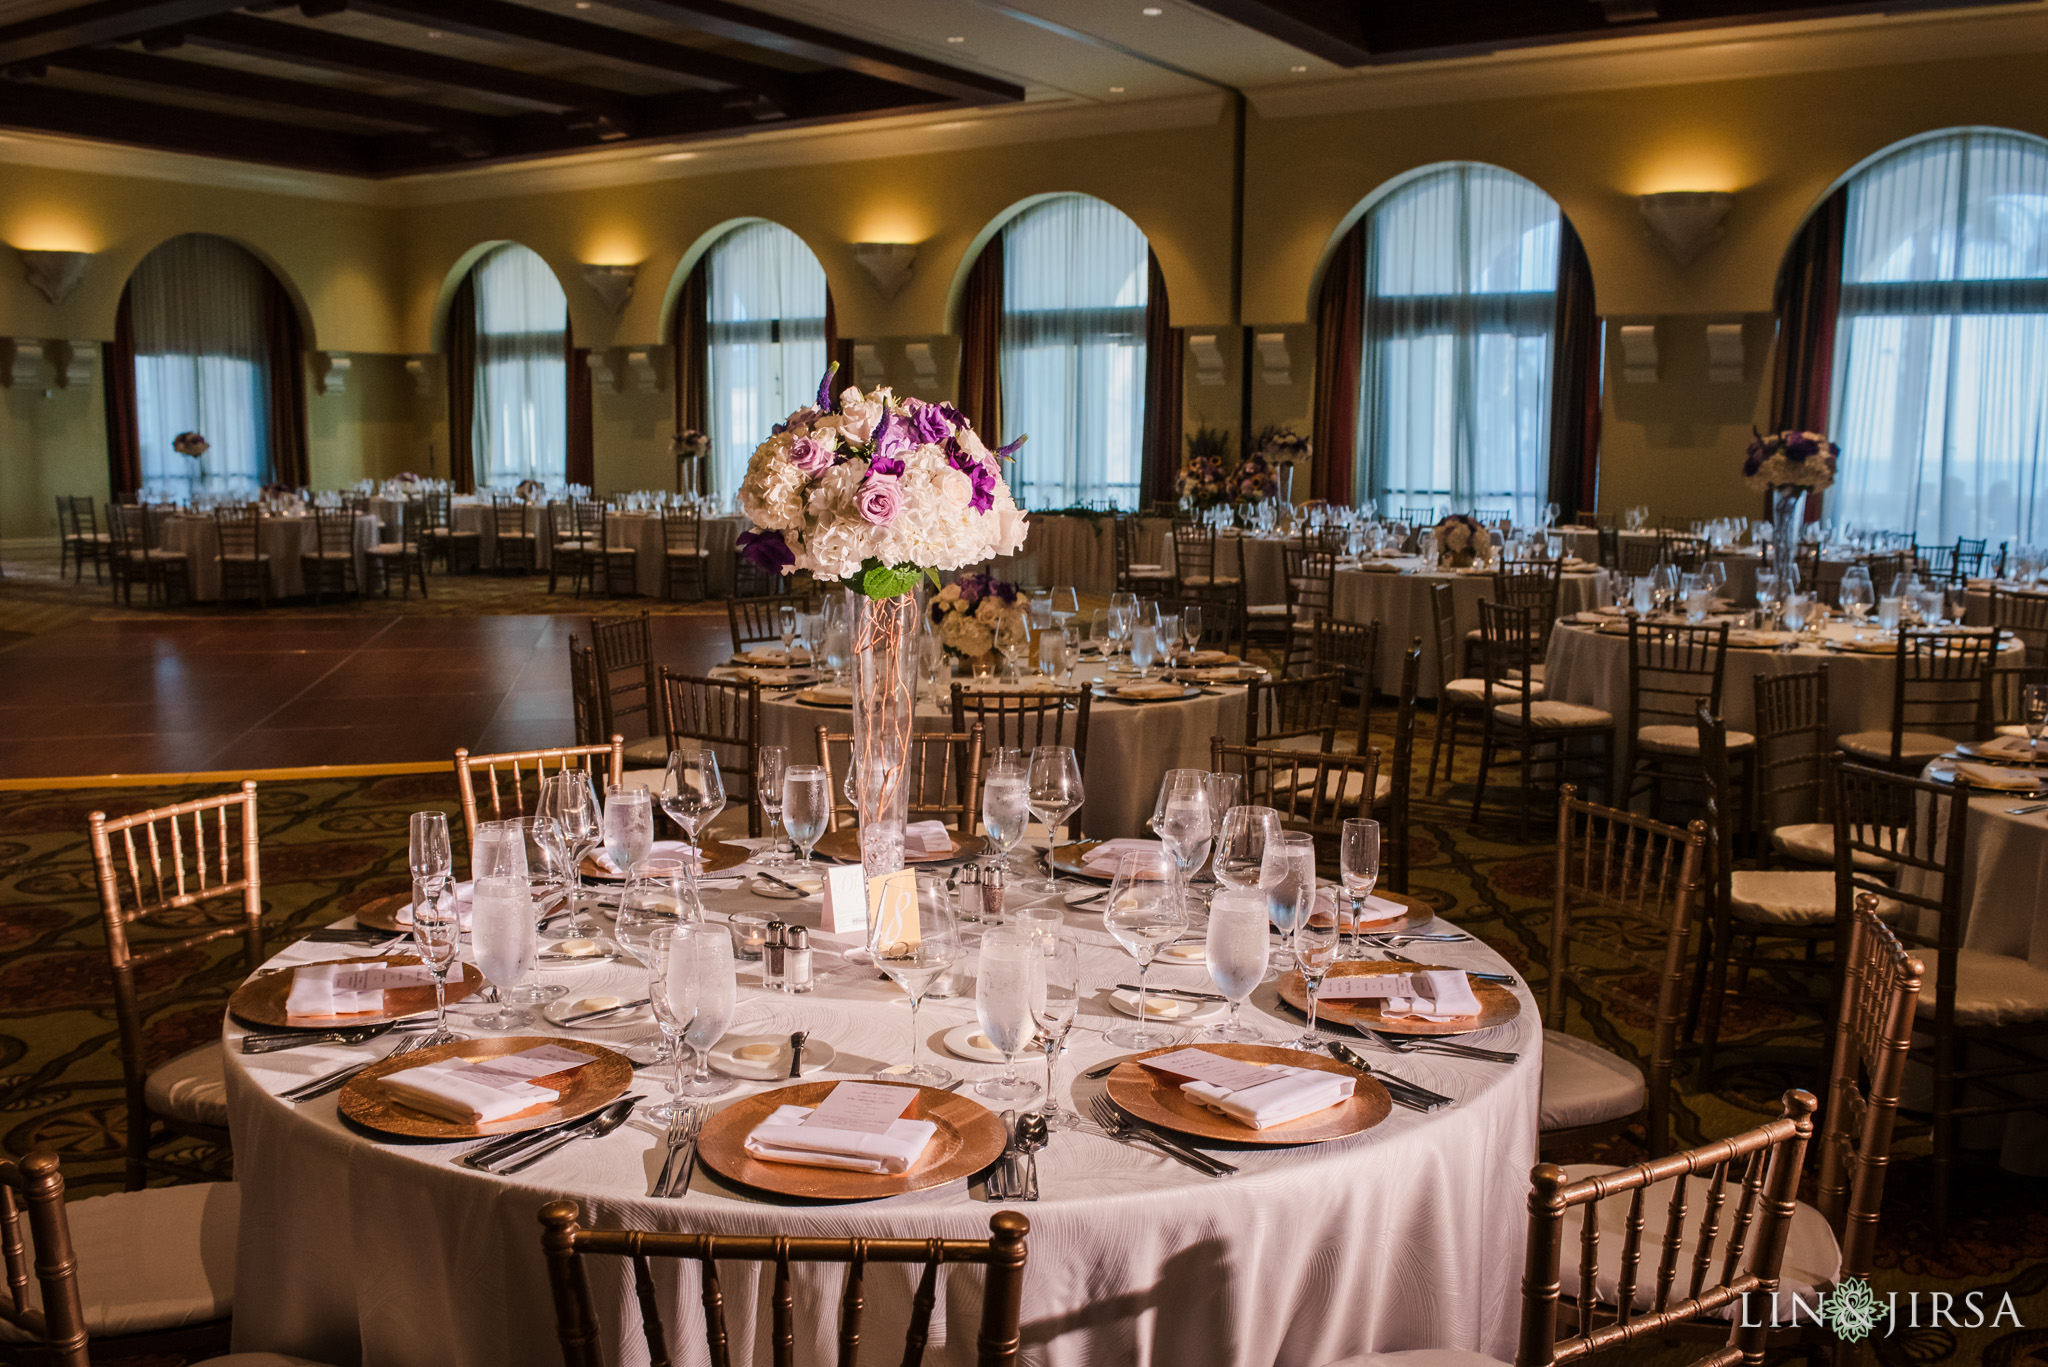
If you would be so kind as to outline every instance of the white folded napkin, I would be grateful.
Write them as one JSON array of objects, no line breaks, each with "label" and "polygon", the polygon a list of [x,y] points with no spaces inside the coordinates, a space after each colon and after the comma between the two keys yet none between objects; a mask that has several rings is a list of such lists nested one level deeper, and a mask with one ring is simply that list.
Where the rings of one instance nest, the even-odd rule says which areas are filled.
[{"label": "white folded napkin", "polygon": [[1444,1022],[1476,1016],[1481,1012],[1481,1006],[1471,988],[1466,974],[1460,970],[1431,970],[1405,975],[1415,994],[1411,996],[1390,996],[1384,999],[1380,1009],[1383,1018],[1407,1017],[1432,1022]]},{"label": "white folded napkin", "polygon": [[[459,927],[465,933],[469,930],[473,911],[474,881],[463,881],[451,885],[451,891],[456,901]],[[412,904],[409,900],[395,915],[394,920],[399,926],[409,926],[412,922]]]},{"label": "white folded napkin", "polygon": [[[1148,1019],[1175,1019],[1195,1011],[1198,1003],[1160,995],[1157,991],[1148,991],[1145,997]],[[1113,998],[1134,1016],[1138,1010],[1139,993],[1134,990],[1122,989],[1112,993]]]},{"label": "white folded napkin", "polygon": [[885,1175],[902,1174],[916,1163],[938,1128],[932,1121],[899,1118],[881,1135],[802,1123],[813,1113],[811,1108],[784,1104],[751,1132],[744,1144],[750,1155],[761,1160]]},{"label": "white folded napkin", "polygon": [[382,1012],[384,994],[382,988],[366,991],[337,989],[333,982],[338,972],[353,972],[358,966],[331,963],[299,966],[292,970],[292,985],[286,1004],[286,1016],[322,1016]]},{"label": "white folded napkin", "polygon": [[934,855],[949,854],[953,847],[952,838],[943,822],[935,820],[908,823],[905,829],[905,851]]},{"label": "white folded napkin", "polygon": [[1085,866],[1092,870],[1099,870],[1103,873],[1113,875],[1125,854],[1163,852],[1164,847],[1161,841],[1133,838],[1116,838],[1102,843],[1090,851],[1086,858]]},{"label": "white folded napkin", "polygon": [[[651,843],[646,858],[690,858],[691,848],[686,841],[658,840]],[[593,862],[603,871],[615,876],[626,876],[627,871],[619,869],[601,846],[592,856]]]},{"label": "white folded napkin", "polygon": [[490,1123],[554,1100],[558,1094],[550,1088],[523,1083],[492,1087],[465,1077],[474,1065],[470,1060],[448,1059],[387,1074],[378,1081],[402,1103],[428,1114],[458,1122]]},{"label": "white folded napkin", "polygon": [[1232,1091],[1211,1083],[1192,1081],[1182,1084],[1182,1091],[1205,1106],[1254,1129],[1263,1129],[1292,1121],[1343,1102],[1354,1093],[1354,1079],[1344,1074],[1269,1064],[1264,1070],[1274,1075],[1272,1080]]}]

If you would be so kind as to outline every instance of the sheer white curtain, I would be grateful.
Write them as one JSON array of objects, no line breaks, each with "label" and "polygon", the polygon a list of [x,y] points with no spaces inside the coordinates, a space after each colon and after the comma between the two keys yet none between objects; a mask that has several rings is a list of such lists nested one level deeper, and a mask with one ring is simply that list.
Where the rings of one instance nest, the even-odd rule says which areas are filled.
[{"label": "sheer white curtain", "polygon": [[249,493],[266,480],[269,467],[266,430],[268,364],[263,322],[264,266],[242,248],[223,238],[193,233],[171,239],[152,251],[137,268],[128,286],[135,347],[137,432],[143,482],[187,497],[196,487],[197,466],[171,449],[174,438],[185,431],[198,431],[211,445],[202,462],[209,482],[218,492]]},{"label": "sheer white curtain", "polygon": [[713,494],[728,499],[738,490],[753,451],[790,412],[814,402],[818,383],[827,363],[825,336],[827,281],[819,261],[801,238],[779,224],[761,221],[736,228],[719,239],[710,250],[707,276],[708,392],[707,414],[712,442]]},{"label": "sheer white curtain", "polygon": [[1447,504],[1456,510],[1512,508],[1517,522],[1533,521],[1547,495],[1560,229],[1559,207],[1540,187],[1499,167],[1460,163],[1420,175],[1392,192],[1368,213],[1365,323],[1356,488],[1386,509]]},{"label": "sheer white curtain", "polygon": [[476,314],[476,378],[472,421],[477,487],[509,488],[529,478],[554,486],[566,479],[567,443],[567,299],[551,268],[534,252],[515,243],[496,248],[475,265],[472,276]]},{"label": "sheer white curtain", "polygon": [[1119,210],[1100,200],[1072,194],[1043,202],[1019,214],[1004,228],[1004,293],[1000,362],[1004,436],[1029,434],[1009,478],[1021,506],[1051,509],[1081,503],[1135,507],[1139,501],[1145,408],[1148,243],[1140,228]]},{"label": "sheer white curtain", "polygon": [[1830,495],[1833,512],[1853,523],[1915,532],[1924,545],[1966,538],[2048,540],[2048,147],[2038,138],[1987,130],[1967,130],[1906,145],[1861,172],[1849,185],[1830,434],[1842,448],[1840,477]]}]

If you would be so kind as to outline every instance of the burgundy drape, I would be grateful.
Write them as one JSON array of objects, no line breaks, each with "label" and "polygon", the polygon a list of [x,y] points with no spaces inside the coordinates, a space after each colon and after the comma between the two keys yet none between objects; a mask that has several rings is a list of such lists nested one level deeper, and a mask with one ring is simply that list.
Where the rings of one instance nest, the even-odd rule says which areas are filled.
[{"label": "burgundy drape", "polygon": [[986,243],[965,282],[961,315],[961,354],[956,404],[991,448],[1001,442],[1000,360],[1004,280],[1003,237],[999,232]]},{"label": "burgundy drape", "polygon": [[1166,284],[1156,256],[1148,250],[1148,299],[1146,321],[1147,369],[1140,505],[1148,501],[1172,502],[1182,447],[1183,401],[1183,329],[1172,327]]},{"label": "burgundy drape", "polygon": [[1561,219],[1551,406],[1549,498],[1565,514],[1594,509],[1597,490],[1600,423],[1600,322],[1595,308],[1594,283],[1582,242],[1570,223]]},{"label": "burgundy drape", "polygon": [[[706,430],[706,391],[708,368],[708,255],[700,260],[685,279],[674,314],[672,343],[675,361],[673,408],[675,433]],[[695,488],[687,492],[708,493],[708,459],[695,463]]]},{"label": "burgundy drape", "polygon": [[564,330],[567,366],[565,479],[567,483],[584,485],[595,491],[594,458],[593,389],[589,363],[590,349],[575,347],[572,330]]},{"label": "burgundy drape", "polygon": [[303,336],[295,306],[283,287],[267,269],[263,275],[263,323],[268,376],[265,424],[271,482],[293,488],[307,487],[311,482],[307,434],[307,409]]},{"label": "burgundy drape", "polygon": [[450,476],[457,492],[468,493],[474,490],[473,412],[476,374],[476,317],[473,278],[466,275],[452,299],[447,328],[447,356]]},{"label": "burgundy drape", "polygon": [[110,495],[115,501],[130,501],[138,491],[142,482],[135,383],[135,357],[131,297],[125,287],[117,307],[114,339],[101,347]]},{"label": "burgundy drape", "polygon": [[1348,507],[1353,501],[1364,329],[1366,226],[1363,218],[1341,240],[1327,265],[1318,302],[1313,437],[1315,451],[1311,484],[1314,498]]},{"label": "burgundy drape", "polygon": [[[1847,202],[1846,187],[1833,193],[1814,213],[1791,244],[1779,275],[1774,300],[1777,335],[1773,357],[1770,426],[1773,431],[1793,430],[1826,431],[1829,420]],[[1809,495],[1806,514],[1809,521],[1820,519],[1823,495]]]}]

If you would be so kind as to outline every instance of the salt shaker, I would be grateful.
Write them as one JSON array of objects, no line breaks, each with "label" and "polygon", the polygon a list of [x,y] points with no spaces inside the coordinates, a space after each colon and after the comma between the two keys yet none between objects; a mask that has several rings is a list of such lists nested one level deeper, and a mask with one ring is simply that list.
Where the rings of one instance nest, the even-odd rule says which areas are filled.
[{"label": "salt shaker", "polygon": [[800,925],[788,928],[786,935],[787,943],[782,952],[784,968],[783,989],[790,994],[809,994],[813,989],[813,951],[809,945],[807,928]]},{"label": "salt shaker", "polygon": [[968,923],[982,920],[983,904],[980,888],[982,871],[978,865],[968,864],[960,867],[954,872],[949,890],[952,894],[959,919]]},{"label": "salt shaker", "polygon": [[763,987],[775,990],[784,990],[787,953],[785,924],[778,919],[770,921],[766,928],[762,954],[763,976]]}]

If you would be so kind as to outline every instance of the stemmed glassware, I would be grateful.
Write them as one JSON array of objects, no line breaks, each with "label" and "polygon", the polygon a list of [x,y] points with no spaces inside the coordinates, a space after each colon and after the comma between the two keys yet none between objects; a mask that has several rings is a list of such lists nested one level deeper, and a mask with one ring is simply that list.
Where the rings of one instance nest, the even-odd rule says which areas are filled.
[{"label": "stemmed glassware", "polygon": [[1063,1051],[1064,1041],[1078,1017],[1080,1000],[1084,990],[1077,944],[1061,933],[1034,935],[1033,939],[1043,959],[1043,989],[1034,1000],[1034,1015],[1040,1043],[1045,1052],[1047,1075],[1045,1100],[1041,1110],[1050,1129],[1071,1128],[1079,1119],[1059,1107],[1056,1090],[1058,1055]]},{"label": "stemmed glassware", "polygon": [[1283,872],[1280,865],[1268,860],[1268,851],[1279,845],[1283,832],[1277,809],[1263,806],[1232,806],[1225,809],[1215,844],[1213,869],[1217,879],[1227,888],[1268,890],[1278,883]]},{"label": "stemmed glassware", "polygon": [[[1287,832],[1266,846],[1266,867],[1261,870],[1260,881],[1270,890],[1269,912],[1274,925],[1288,938],[1315,904],[1316,892],[1315,852],[1312,835],[1296,832]],[[1290,967],[1291,953],[1283,948],[1276,956],[1276,967]]]},{"label": "stemmed glassware", "polygon": [[518,985],[535,969],[537,956],[536,915],[529,885],[523,874],[494,873],[477,877],[474,887],[471,932],[472,951],[478,968],[498,991],[500,1004],[496,1010],[472,1017],[479,1027],[495,1031],[507,1031],[532,1021],[531,1013],[512,1004]]},{"label": "stemmed glassware", "polygon": [[1028,662],[1032,647],[1031,627],[1025,612],[1013,611],[1004,615],[999,621],[996,633],[996,646],[1008,668],[1011,682],[1021,684],[1023,667]]},{"label": "stemmed glassware", "polygon": [[1071,586],[1054,586],[1051,591],[1049,603],[1050,612],[1054,621],[1060,628],[1065,629],[1069,621],[1078,614],[1079,607],[1077,590]]},{"label": "stemmed glassware", "polygon": [[615,932],[621,945],[645,963],[645,952],[656,929],[669,924],[701,922],[702,914],[693,865],[689,859],[649,858],[635,865],[620,899]]},{"label": "stemmed glassware", "polygon": [[1140,967],[1136,1022],[1106,1031],[1105,1039],[1122,1049],[1139,1050],[1160,1047],[1171,1042],[1174,1035],[1150,1026],[1147,980],[1151,963],[1160,949],[1175,940],[1187,926],[1185,913],[1170,887],[1170,864],[1164,852],[1150,850],[1127,853],[1120,860],[1103,913],[1104,928],[1130,952]]},{"label": "stemmed glassware", "polygon": [[885,901],[881,914],[870,920],[868,948],[875,962],[904,992],[910,1004],[911,1049],[908,1063],[880,1069],[873,1076],[886,1081],[906,1081],[925,1086],[942,1087],[954,1081],[950,1069],[920,1061],[919,1005],[936,980],[948,973],[961,954],[961,935],[949,893],[941,880],[929,874],[917,874],[914,909],[891,908]]},{"label": "stemmed glassware", "polygon": [[607,861],[619,877],[629,875],[632,867],[646,857],[652,845],[653,829],[651,796],[646,789],[624,785],[607,785],[603,818],[603,844]]},{"label": "stemmed glassware", "polygon": [[708,749],[677,749],[670,754],[661,794],[662,809],[685,833],[697,858],[702,859],[702,833],[724,808],[727,800],[715,750]]},{"label": "stemmed glassware", "polygon": [[[985,776],[982,794],[982,817],[991,851],[990,863],[1007,865],[1013,852],[1025,838],[1030,818],[1029,769],[1018,763],[1006,763],[1000,756]],[[1008,751],[1008,756],[1017,757],[1017,751]]]},{"label": "stemmed glassware", "polygon": [[679,1088],[675,1095],[699,1098],[721,1095],[736,1086],[731,1078],[712,1075],[709,1064],[711,1049],[729,1028],[736,1010],[736,964],[730,932],[721,925],[697,925],[686,941],[678,941],[678,954],[686,943],[696,990],[696,1012],[683,1037],[695,1052],[695,1070],[691,1079]]},{"label": "stemmed glassware", "polygon": [[667,1055],[673,1066],[670,1102],[648,1108],[643,1114],[657,1123],[666,1124],[682,1105],[685,1083],[683,1041],[696,1019],[699,989],[694,971],[694,957],[686,949],[700,928],[692,925],[663,925],[654,930],[642,957],[648,968],[648,996],[655,1021],[666,1042]]},{"label": "stemmed glassware", "polygon": [[1195,873],[1209,857],[1216,830],[1214,813],[1208,802],[1207,772],[1193,769],[1173,769],[1164,776],[1149,824],[1174,862],[1175,874],[1173,893],[1181,901],[1184,916],[1191,911],[1189,886]]},{"label": "stemmed glassware", "polygon": [[2037,758],[2044,729],[2048,729],[2048,684],[2029,684],[2024,686],[2022,693],[2022,714],[2030,745],[2030,761]]},{"label": "stemmed glassware", "polygon": [[976,976],[975,1003],[981,1031],[1005,1062],[1002,1076],[978,1082],[973,1090],[984,1097],[1005,1102],[1021,1101],[1036,1094],[1038,1088],[1017,1074],[1017,1058],[1029,1048],[1036,1033],[1036,1005],[1042,996],[1045,973],[1043,954],[1034,937],[1020,928],[1000,927],[989,930],[982,938]]},{"label": "stemmed glassware", "polygon": [[1340,877],[1350,905],[1352,934],[1345,958],[1355,960],[1367,957],[1362,949],[1359,927],[1364,918],[1364,901],[1372,894],[1379,873],[1381,834],[1380,822],[1369,819],[1348,819],[1343,822],[1340,841]]},{"label": "stemmed glassware", "polygon": [[1180,612],[1180,623],[1181,635],[1186,651],[1191,654],[1200,650],[1203,627],[1203,609],[1200,604],[1189,603],[1183,605]]},{"label": "stemmed glassware", "polygon": [[1160,631],[1157,621],[1148,614],[1140,614],[1130,627],[1129,636],[1130,663],[1141,681],[1148,676],[1150,667],[1158,660],[1161,648]]},{"label": "stemmed glassware", "polygon": [[761,863],[779,867],[788,862],[782,850],[781,826],[783,803],[783,777],[787,764],[787,749],[782,746],[763,746],[759,749],[755,770],[751,781],[759,804],[768,824],[768,846]]},{"label": "stemmed glassware", "polygon": [[1105,655],[1113,655],[1129,641],[1138,615],[1138,600],[1134,592],[1116,592],[1111,595],[1108,611],[1108,645],[1105,650]]},{"label": "stemmed glassware", "polygon": [[1873,607],[1876,601],[1872,580],[1867,566],[1855,565],[1846,570],[1839,586],[1838,605],[1851,616],[1856,636],[1860,639],[1863,620]]},{"label": "stemmed glassware", "polygon": [[446,880],[452,877],[453,865],[447,815],[439,811],[423,811],[412,813],[410,821],[409,858],[410,871],[415,880]]},{"label": "stemmed glassware", "polygon": [[457,903],[443,878],[415,878],[412,912],[412,935],[420,960],[434,976],[436,1001],[436,1027],[419,1043],[421,1048],[463,1040],[469,1037],[448,1029],[446,1005],[446,977],[456,961],[461,936]]},{"label": "stemmed glassware", "polygon": [[1085,796],[1080,766],[1075,750],[1066,746],[1038,746],[1033,750],[1028,773],[1028,800],[1031,813],[1045,826],[1047,842],[1045,880],[1038,890],[1056,893],[1055,845],[1058,827],[1082,806]]},{"label": "stemmed glassware", "polygon": [[786,666],[794,666],[793,647],[797,633],[797,610],[794,605],[785,603],[777,607],[777,627]]},{"label": "stemmed glassware", "polygon": [[596,795],[587,771],[567,768],[544,779],[537,811],[552,818],[564,857],[565,895],[568,901],[572,933],[580,937],[585,935],[581,919],[581,865],[602,842],[602,824]]},{"label": "stemmed glassware", "polygon": [[1309,909],[1298,917],[1294,937],[1294,957],[1303,976],[1308,1004],[1305,1030],[1295,1043],[1295,1047],[1304,1051],[1318,1051],[1324,1042],[1316,1030],[1319,996],[1324,978],[1337,959],[1341,933],[1336,914],[1314,906],[1312,890]]},{"label": "stemmed glassware", "polygon": [[832,804],[826,770],[818,765],[796,765],[785,769],[783,784],[783,813],[792,841],[800,853],[799,867],[806,871],[812,869],[812,850],[825,831],[831,816]]},{"label": "stemmed glassware", "polygon": [[1262,1032],[1240,1021],[1241,1006],[1265,977],[1269,958],[1269,920],[1264,893],[1255,888],[1222,890],[1211,901],[1206,938],[1207,969],[1219,992],[1229,1001],[1230,1013],[1227,1022],[1205,1028],[1195,1038],[1206,1041],[1248,1043],[1263,1040]]}]

